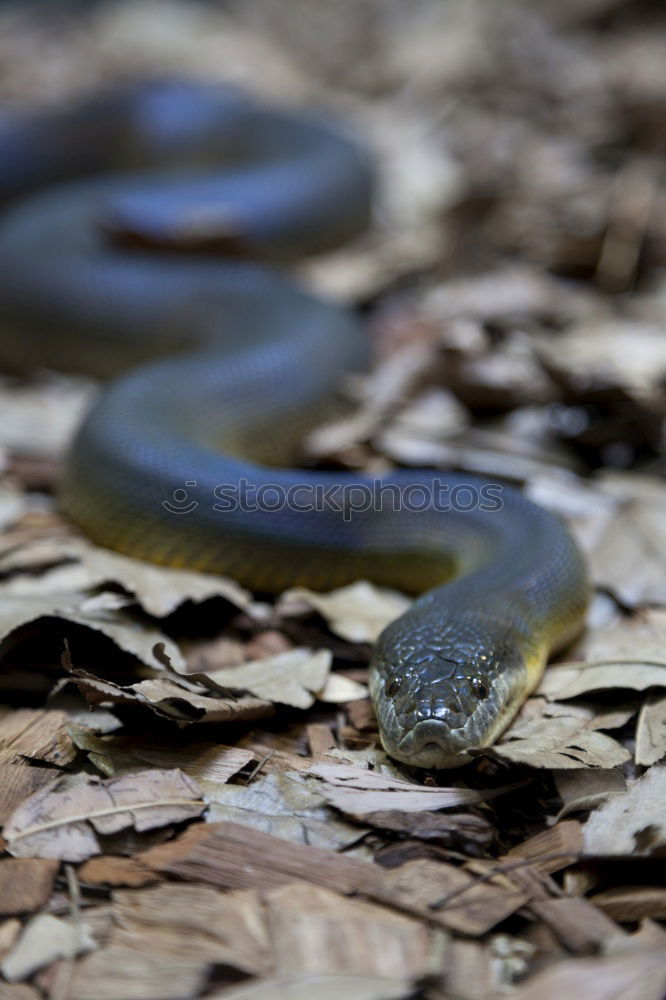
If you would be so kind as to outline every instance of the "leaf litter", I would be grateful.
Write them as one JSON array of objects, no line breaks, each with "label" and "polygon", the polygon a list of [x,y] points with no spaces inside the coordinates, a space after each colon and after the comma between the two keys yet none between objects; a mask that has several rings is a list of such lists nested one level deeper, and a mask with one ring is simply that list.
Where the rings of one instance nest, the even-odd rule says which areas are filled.
[{"label": "leaf litter", "polygon": [[63,452],[93,385],[46,374],[0,385],[0,999],[147,1000],[302,1000],[313,995],[368,1000],[395,998],[554,998],[572,990],[596,1000],[660,999],[666,987],[663,878],[666,642],[663,321],[666,254],[661,167],[664,35],[658,13],[607,0],[533,4],[512,0],[499,13],[482,2],[350,5],[254,0],[240,9],[142,0],[82,10],[16,17],[9,3],[0,13],[0,88],[8,108],[84,91],[97,82],[157,71],[230,78],[274,96],[340,108],[377,150],[384,190],[375,230],[356,244],[298,268],[314,289],[367,308],[378,358],[370,373],[345,385],[351,412],[303,442],[310,462],[382,473],[396,463],[505,477],[566,520],[586,553],[597,590],[585,635],[559,657],[502,739],[457,772],[427,773],[397,766],[380,749],[366,685],[369,648],[383,627],[409,606],[409,597],[360,581],[327,594],[293,588],[270,603],[221,578],[148,565],[92,546],[56,514],[52,497]]}]

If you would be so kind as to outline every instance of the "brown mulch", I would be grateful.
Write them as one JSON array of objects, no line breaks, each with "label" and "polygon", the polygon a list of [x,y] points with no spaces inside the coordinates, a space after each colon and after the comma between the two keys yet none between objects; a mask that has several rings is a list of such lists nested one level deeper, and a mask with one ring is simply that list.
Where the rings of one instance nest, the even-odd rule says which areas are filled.
[{"label": "brown mulch", "polygon": [[94,548],[58,516],[53,495],[63,451],[95,385],[51,372],[0,382],[0,1000],[265,1000],[338,999],[556,1000],[570,993],[594,1000],[659,1000],[666,991],[666,887],[666,498],[664,440],[666,233],[664,150],[666,19],[660,3],[619,0],[354,0],[248,0],[236,5],[175,0],[0,5],[0,91],[4,110],[53,104],[105,82],[168,72],[237,82],[277,101],[323,106],[352,125],[374,149],[382,187],[375,228],[355,245],[299,266],[300,279],[365,311],[377,351],[373,371],[348,386],[349,416],[303,442],[310,461],[380,471],[395,465],[456,469],[509,480],[567,520],[587,556],[596,590],[585,635],[559,658],[499,744],[457,771],[430,773],[401,768],[381,752],[366,686],[370,644],[408,599],[361,583],[326,595],[294,590],[269,600],[221,579],[149,566]]}]

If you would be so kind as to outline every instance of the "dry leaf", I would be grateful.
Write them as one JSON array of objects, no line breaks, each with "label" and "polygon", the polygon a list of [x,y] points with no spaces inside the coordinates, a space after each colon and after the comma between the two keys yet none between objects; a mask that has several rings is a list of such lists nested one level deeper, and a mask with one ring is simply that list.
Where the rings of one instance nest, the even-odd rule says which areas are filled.
[{"label": "dry leaf", "polygon": [[663,950],[645,949],[601,958],[581,958],[561,961],[531,977],[512,993],[512,1000],[560,1000],[564,997],[574,995],[583,997],[587,1000],[662,1000],[666,986],[666,957]]},{"label": "dry leaf", "polygon": [[95,947],[94,942],[85,930],[49,914],[40,914],[27,924],[19,940],[0,965],[0,970],[6,979],[12,982],[27,978],[37,970],[60,958],[71,958]]},{"label": "dry leaf", "polygon": [[315,763],[309,769],[309,773],[323,779],[320,789],[322,796],[329,802],[346,813],[358,815],[388,810],[413,811],[440,809],[481,802],[506,792],[508,788],[495,789],[486,792],[462,788],[444,788],[416,785],[375,772],[344,764]]},{"label": "dry leaf", "polygon": [[111,945],[89,954],[76,964],[68,995],[68,1000],[161,1000],[192,1000],[200,995],[205,986],[209,972],[208,964],[200,959],[141,950],[137,946]]},{"label": "dry leaf", "polygon": [[[14,484],[6,480],[0,480],[0,531],[3,531],[18,520],[24,512],[26,507],[25,496]],[[3,466],[3,457],[1,449],[0,451],[0,473],[2,472]]]},{"label": "dry leaf", "polygon": [[318,700],[330,704],[342,704],[367,700],[368,696],[368,690],[366,686],[338,672],[331,672],[328,677],[323,688],[317,692]]},{"label": "dry leaf", "polygon": [[306,710],[314,704],[316,694],[324,688],[328,678],[332,660],[331,651],[324,649],[315,651],[305,648],[296,648],[278,655],[245,663],[240,666],[209,672],[208,676],[216,685],[236,691],[246,691],[264,700],[288,705]]},{"label": "dry leaf", "polygon": [[641,709],[637,722],[635,760],[636,764],[649,766],[661,760],[666,754],[666,696],[655,696],[648,699]]},{"label": "dry leaf", "polygon": [[267,979],[252,982],[207,995],[206,1000],[311,1000],[315,997],[319,1000],[341,1000],[340,990],[344,988],[344,1000],[406,1000],[413,995],[412,982],[401,979],[396,980],[383,977],[352,976],[336,974],[328,976],[312,976],[291,978]]},{"label": "dry leaf", "polygon": [[211,742],[175,743],[171,745],[143,738],[113,734],[101,737],[84,728],[72,726],[70,730],[76,746],[87,752],[89,759],[105,776],[110,777],[121,771],[126,772],[145,769],[146,764],[164,769],[177,768],[190,777],[206,790],[207,783],[214,787],[226,782],[254,759],[252,751]]},{"label": "dry leaf", "polygon": [[614,739],[590,727],[591,723],[576,715],[572,717],[562,716],[556,718],[520,721],[508,730],[501,742],[492,748],[492,754],[516,763],[528,764],[533,767],[550,768],[574,768],[587,767],[614,768],[632,758],[631,754]]},{"label": "dry leaf", "polygon": [[148,708],[156,714],[180,725],[203,722],[208,723],[231,722],[264,717],[273,713],[273,704],[250,696],[216,696],[194,681],[175,674],[142,680],[130,685],[121,686],[80,669],[72,669],[71,680],[91,704],[96,705],[109,702],[139,705]]},{"label": "dry leaf", "polygon": [[230,784],[207,790],[210,803],[208,818],[213,822],[225,820],[246,825],[286,840],[318,847],[339,850],[359,840],[365,832],[362,826],[350,823],[338,815],[328,804],[321,792],[320,784],[316,779],[295,773],[274,773],[260,777],[247,786]]},{"label": "dry leaf", "polygon": [[304,605],[320,613],[334,634],[351,642],[374,642],[385,627],[407,609],[411,602],[408,598],[394,591],[379,588],[365,581],[360,581],[325,594],[317,593],[304,588],[295,588],[284,593],[278,605],[278,612],[287,615],[300,614]]},{"label": "dry leaf", "polygon": [[58,781],[52,787],[40,790],[20,805],[9,819],[3,831],[8,851],[15,857],[55,858],[72,861],[82,861],[102,851],[98,836],[112,834],[131,826],[140,832],[200,816],[205,809],[197,785],[178,770],[168,771],[147,771],[102,781],[91,780],[88,784],[72,788],[63,787]]},{"label": "dry leaf", "polygon": [[666,768],[653,766],[625,792],[615,796],[590,815],[584,827],[584,849],[586,854],[597,855],[649,855],[659,851],[666,842]]},{"label": "dry leaf", "polygon": [[[643,491],[643,495],[632,495],[622,499],[615,515],[608,524],[602,536],[589,555],[593,581],[613,593],[624,606],[634,607],[640,604],[666,604],[666,586],[664,582],[663,566],[666,549],[666,488],[661,480],[653,479],[653,489]],[[628,482],[629,489],[637,490],[633,479]]]},{"label": "dry leaf", "polygon": [[557,819],[559,819],[574,812],[590,811],[605,802],[613,796],[626,790],[626,781],[621,768],[597,770],[570,770],[554,771],[554,777],[558,792],[563,804]]},{"label": "dry leaf", "polygon": [[85,572],[83,587],[90,589],[109,583],[119,584],[135,597],[136,601],[148,614],[159,618],[166,617],[187,601],[198,603],[217,597],[223,598],[242,610],[247,610],[251,602],[251,595],[232,580],[216,575],[152,565],[143,561],[126,557],[102,548],[83,543],[79,549],[81,565]]},{"label": "dry leaf", "polygon": [[[46,594],[42,596],[13,595],[8,592],[6,583],[0,589],[0,640],[8,638],[22,626],[46,618],[53,618],[79,625],[105,635],[124,651],[136,657],[147,665],[157,669],[163,667],[165,655],[176,669],[184,667],[185,662],[176,644],[159,630],[128,616],[118,608],[118,594],[111,594],[106,607],[102,595],[96,595],[94,599],[84,593],[75,592]],[[156,647],[161,653],[161,658],[155,654]]]}]

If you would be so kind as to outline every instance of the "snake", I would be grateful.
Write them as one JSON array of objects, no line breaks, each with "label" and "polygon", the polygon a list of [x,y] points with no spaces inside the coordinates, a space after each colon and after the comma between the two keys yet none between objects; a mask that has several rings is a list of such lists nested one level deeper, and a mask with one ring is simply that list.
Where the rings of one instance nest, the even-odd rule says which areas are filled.
[{"label": "snake", "polygon": [[570,641],[582,627],[588,595],[585,561],[564,524],[512,486],[459,472],[397,468],[379,476],[343,469],[294,467],[291,446],[336,400],[341,381],[369,365],[368,338],[357,313],[305,291],[286,271],[297,258],[334,248],[365,231],[371,217],[376,170],[361,144],[324,114],[265,105],[232,86],[152,78],[34,114],[5,114],[0,125],[0,361],[6,370],[42,367],[86,372],[108,379],[68,449],[58,490],[60,509],[95,543],[144,561],[231,577],[256,592],[270,594],[295,585],[325,591],[364,579],[414,596],[407,609],[381,632],[372,649],[368,681],[384,749],[400,763],[434,769],[459,766],[496,741],[538,682],[550,655]]}]

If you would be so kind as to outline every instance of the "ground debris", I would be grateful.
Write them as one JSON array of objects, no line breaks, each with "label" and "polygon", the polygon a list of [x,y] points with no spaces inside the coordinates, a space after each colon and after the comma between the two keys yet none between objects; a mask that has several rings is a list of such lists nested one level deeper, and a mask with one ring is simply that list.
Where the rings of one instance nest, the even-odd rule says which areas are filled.
[{"label": "ground debris", "polygon": [[274,598],[250,594],[232,580],[139,562],[92,545],[58,514],[55,499],[64,450],[96,385],[43,371],[0,381],[0,1000],[441,1000],[558,1000],[572,992],[588,1000],[660,1000],[666,991],[663,876],[666,737],[666,488],[664,484],[666,216],[663,176],[664,18],[658,4],[605,0],[508,0],[499,6],[473,0],[246,1],[124,0],[110,5],[0,4],[0,91],[4,115],[145,75],[234,81],[280,102],[321,106],[373,146],[380,189],[373,231],[355,244],[298,265],[298,277],[312,289],[363,309],[376,357],[368,371],[341,386],[350,414],[311,433],[300,448],[309,465],[381,476],[397,467],[447,469],[508,481],[566,520],[587,556],[595,590],[585,635],[560,654],[502,739],[459,769],[439,773],[403,768],[383,753],[367,688],[370,645],[412,598],[362,581],[321,594],[298,587]]}]

